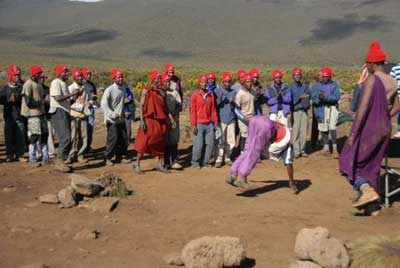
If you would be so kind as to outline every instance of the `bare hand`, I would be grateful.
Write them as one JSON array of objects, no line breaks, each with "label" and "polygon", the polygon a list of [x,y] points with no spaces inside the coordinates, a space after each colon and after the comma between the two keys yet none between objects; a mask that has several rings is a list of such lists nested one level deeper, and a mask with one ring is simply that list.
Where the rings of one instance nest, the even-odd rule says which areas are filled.
[{"label": "bare hand", "polygon": [[144,132],[148,131],[147,130],[147,127],[144,121],[141,121],[140,126],[140,127],[143,131]]},{"label": "bare hand", "polygon": [[320,99],[324,99],[325,97],[325,95],[322,91],[321,93],[320,91],[319,96]]},{"label": "bare hand", "polygon": [[177,126],[176,122],[174,121],[176,120],[171,119],[171,125],[173,129],[174,127],[174,130]]},{"label": "bare hand", "polygon": [[198,126],[193,125],[191,128],[193,134],[196,135],[197,135],[198,132],[197,127]]}]

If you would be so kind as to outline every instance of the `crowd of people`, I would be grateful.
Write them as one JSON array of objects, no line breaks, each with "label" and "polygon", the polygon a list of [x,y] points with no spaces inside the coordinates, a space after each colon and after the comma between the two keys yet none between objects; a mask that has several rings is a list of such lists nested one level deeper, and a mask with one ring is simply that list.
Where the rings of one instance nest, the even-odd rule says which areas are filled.
[{"label": "crowd of people", "polygon": [[[340,112],[338,107],[341,94],[340,86],[333,79],[333,70],[329,67],[322,67],[311,86],[303,81],[303,70],[297,67],[292,70],[292,82],[288,84],[283,83],[283,71],[276,69],[271,74],[272,83],[264,87],[260,81],[260,71],[256,69],[236,71],[236,80],[230,72],[222,72],[220,79],[213,73],[199,75],[197,80],[198,88],[191,94],[189,115],[193,140],[191,167],[196,169],[231,165],[231,175],[225,182],[246,189],[248,176],[257,163],[264,157],[283,162],[287,169],[290,187],[294,192],[298,192],[294,179],[293,162],[295,158],[308,156],[306,145],[309,115],[313,117],[312,138],[314,144],[320,132],[323,147],[321,155],[339,159],[336,129]],[[6,161],[28,161],[34,167],[48,164],[53,157],[57,167],[65,173],[71,170],[70,164],[76,161],[86,163],[93,139],[97,92],[96,86],[91,80],[92,72],[88,69],[69,69],[61,64],[54,67],[54,78],[48,87],[46,83],[47,77],[40,66],[32,65],[29,69],[29,79],[22,81],[21,70],[17,65],[10,65],[7,71],[7,83],[0,92],[0,100],[4,107],[4,129],[6,149]],[[141,93],[137,101],[124,79],[124,71],[114,67],[110,72],[110,86],[104,90],[100,103],[107,131],[104,163],[109,166],[119,163],[130,163],[132,158],[127,152],[132,140],[132,122],[135,118],[135,111],[138,107],[140,125],[132,146],[137,153],[136,161],[133,165],[133,173],[142,174],[141,161],[146,153],[157,159],[155,170],[166,174],[171,169],[179,170],[183,168],[179,162],[178,147],[180,136],[180,115],[183,111],[183,90],[180,78],[176,75],[174,65],[166,64],[162,72],[154,70],[149,73],[148,85]],[[390,135],[390,119],[398,110],[398,98],[395,93],[400,87],[400,65],[394,67],[391,74],[397,81],[381,70],[386,58],[378,43],[373,43],[370,47],[361,76],[354,94],[351,107],[355,113],[353,126],[340,158],[340,170],[361,194],[356,207],[377,200],[376,183],[382,158],[387,146]],[[55,136],[58,141],[58,151],[56,154],[54,144]],[[27,148],[28,160],[23,157]],[[399,133],[395,136],[400,136],[400,118],[399,114]],[[68,85],[70,77],[73,82]]]}]

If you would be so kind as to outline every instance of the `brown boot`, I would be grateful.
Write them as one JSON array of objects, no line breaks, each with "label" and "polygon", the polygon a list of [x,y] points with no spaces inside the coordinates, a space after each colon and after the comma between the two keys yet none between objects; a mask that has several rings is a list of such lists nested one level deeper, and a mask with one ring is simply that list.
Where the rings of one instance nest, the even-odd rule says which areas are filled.
[{"label": "brown boot", "polygon": [[374,202],[379,200],[379,196],[373,188],[369,185],[367,184],[363,184],[360,189],[361,193],[360,197],[352,204],[352,207],[359,208],[357,207],[361,207],[369,203]]}]

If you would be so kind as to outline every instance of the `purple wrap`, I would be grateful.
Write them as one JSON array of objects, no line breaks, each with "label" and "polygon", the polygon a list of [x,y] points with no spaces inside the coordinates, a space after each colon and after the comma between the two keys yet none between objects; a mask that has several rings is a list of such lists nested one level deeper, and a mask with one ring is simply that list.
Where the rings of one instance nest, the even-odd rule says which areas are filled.
[{"label": "purple wrap", "polygon": [[268,118],[262,115],[258,115],[253,117],[249,119],[248,134],[244,150],[243,151],[240,156],[236,159],[231,168],[231,172],[234,176],[238,176],[242,178],[246,178],[249,175],[256,164],[266,146],[271,142],[272,135],[272,131],[274,126],[272,121]]},{"label": "purple wrap", "polygon": [[[385,89],[381,80],[378,76],[374,76],[375,80],[372,90],[367,91],[363,88],[361,91],[360,102],[348,139],[345,144],[339,159],[340,172],[353,184],[355,179],[362,177],[368,180],[370,185],[376,189],[380,171],[381,163],[388,146],[390,140],[391,128]],[[353,145],[350,147],[349,140],[351,137],[353,140]]]}]

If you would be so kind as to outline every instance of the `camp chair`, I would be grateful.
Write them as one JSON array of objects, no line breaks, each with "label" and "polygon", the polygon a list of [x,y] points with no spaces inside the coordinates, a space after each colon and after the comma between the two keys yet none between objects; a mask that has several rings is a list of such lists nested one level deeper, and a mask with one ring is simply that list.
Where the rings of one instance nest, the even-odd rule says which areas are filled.
[{"label": "camp chair", "polygon": [[389,149],[385,155],[384,160],[384,165],[381,167],[384,171],[384,203],[385,207],[389,207],[390,203],[389,202],[390,197],[398,193],[400,193],[400,184],[397,188],[390,190],[390,177],[391,175],[396,177],[396,178],[398,182],[400,179],[400,168],[390,167],[388,161],[389,163],[389,157],[392,158],[399,158],[400,156],[400,140],[396,139],[398,140],[391,140],[389,145]]}]

